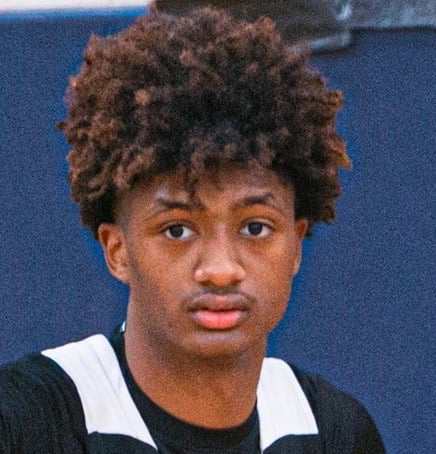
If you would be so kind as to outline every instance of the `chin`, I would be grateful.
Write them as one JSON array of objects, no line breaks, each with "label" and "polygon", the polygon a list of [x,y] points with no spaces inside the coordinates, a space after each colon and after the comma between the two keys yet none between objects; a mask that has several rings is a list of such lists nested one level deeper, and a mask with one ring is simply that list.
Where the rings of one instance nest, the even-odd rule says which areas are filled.
[{"label": "chin", "polygon": [[240,333],[228,332],[212,332],[199,336],[186,346],[186,351],[198,359],[221,361],[229,361],[238,359],[246,354],[254,353],[263,355],[266,347],[266,338],[248,338]]}]

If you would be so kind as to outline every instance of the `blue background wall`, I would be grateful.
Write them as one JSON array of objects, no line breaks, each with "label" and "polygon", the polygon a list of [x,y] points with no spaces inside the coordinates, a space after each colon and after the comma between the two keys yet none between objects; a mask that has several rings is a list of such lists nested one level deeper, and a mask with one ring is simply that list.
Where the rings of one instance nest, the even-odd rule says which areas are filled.
[{"label": "blue background wall", "polygon": [[[354,45],[346,50],[316,57],[316,64],[330,80],[330,86],[344,89],[346,105],[340,117],[339,128],[347,139],[354,166],[353,172],[344,174],[344,194],[339,203],[339,219],[333,226],[319,228],[314,239],[306,242],[306,254],[287,315],[271,338],[270,351],[309,370],[316,371],[360,399],[375,418],[390,453],[436,453],[436,379],[435,242],[436,235],[435,202],[435,33],[423,30],[386,32],[356,31]],[[76,207],[70,202],[65,157],[68,149],[55,124],[64,117],[63,97],[68,76],[77,71],[90,32],[105,35],[119,30],[132,22],[132,17],[13,19],[0,21],[0,306],[0,363],[99,331],[107,333],[123,316],[128,292],[106,272],[98,247],[80,225]]]}]

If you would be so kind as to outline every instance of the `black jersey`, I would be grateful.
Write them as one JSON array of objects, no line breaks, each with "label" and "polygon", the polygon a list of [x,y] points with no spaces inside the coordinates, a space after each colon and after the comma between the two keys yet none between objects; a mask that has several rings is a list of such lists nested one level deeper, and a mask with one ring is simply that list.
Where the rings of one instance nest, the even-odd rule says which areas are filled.
[{"label": "black jersey", "polygon": [[190,425],[168,414],[144,395],[134,381],[128,370],[123,352],[121,336],[112,342],[102,335],[96,335],[82,341],[45,351],[38,355],[30,355],[17,362],[0,368],[0,453],[69,453],[109,454],[114,453],[150,454],[158,452],[162,454],[186,453],[225,454],[331,453],[383,453],[384,449],[375,425],[365,409],[353,398],[337,390],[320,377],[306,374],[278,359],[266,358],[263,363],[257,394],[257,407],[248,420],[238,427],[227,430],[211,430]]}]

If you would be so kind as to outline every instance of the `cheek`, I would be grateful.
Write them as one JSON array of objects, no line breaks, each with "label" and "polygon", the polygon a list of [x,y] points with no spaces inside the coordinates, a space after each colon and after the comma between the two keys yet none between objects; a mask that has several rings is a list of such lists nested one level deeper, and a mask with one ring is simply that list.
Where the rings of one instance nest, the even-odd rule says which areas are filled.
[{"label": "cheek", "polygon": [[264,296],[263,304],[260,304],[260,317],[259,324],[263,326],[262,331],[268,334],[277,326],[282,319],[286,311],[287,305],[288,307],[289,294],[285,292],[282,287],[279,292],[273,290],[268,294]]},{"label": "cheek", "polygon": [[257,263],[257,271],[260,280],[262,280],[269,285],[275,287],[276,289],[289,288],[290,283],[294,274],[296,257],[297,255],[295,246],[291,240],[286,237],[274,243],[266,245],[257,255],[254,259],[254,262]]},{"label": "cheek", "polygon": [[[156,306],[161,306],[166,310],[170,310],[173,301],[183,296],[183,292],[184,286],[188,279],[186,274],[188,267],[173,257],[169,257],[160,250],[152,247],[144,247],[131,250],[129,255],[130,287],[131,300],[143,305],[147,305],[153,311]],[[146,250],[147,254],[137,254],[137,250]],[[148,301],[154,301],[150,305]]]},{"label": "cheek", "polygon": [[257,289],[258,296],[262,304],[265,315],[272,323],[277,323],[277,319],[281,318],[285,311],[290,297],[294,265],[294,253],[283,253],[283,251],[290,250],[290,244],[282,244],[282,246],[276,250],[271,250],[271,255],[268,255],[268,260],[264,261],[263,266],[260,266],[261,260],[257,261],[257,265],[253,271],[253,282]]},{"label": "cheek", "polygon": [[147,254],[147,255],[137,252],[145,249],[131,247],[128,256],[129,278],[130,295],[132,300],[137,301],[157,298],[161,287],[159,280],[165,277],[160,262],[155,259],[152,254]]},{"label": "cheek", "polygon": [[278,296],[288,293],[292,276],[292,271],[290,268],[290,262],[286,260],[285,262],[279,263],[276,261],[266,262],[263,267],[259,262],[254,261],[254,265],[251,273],[246,273],[251,275],[251,282],[257,287],[259,291],[265,293]]}]

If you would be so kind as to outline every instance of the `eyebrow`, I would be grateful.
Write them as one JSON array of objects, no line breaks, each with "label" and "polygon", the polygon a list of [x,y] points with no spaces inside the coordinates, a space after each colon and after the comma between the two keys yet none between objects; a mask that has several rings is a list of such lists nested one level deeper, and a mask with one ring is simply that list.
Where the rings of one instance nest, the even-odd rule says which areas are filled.
[{"label": "eyebrow", "polygon": [[178,209],[190,211],[196,209],[203,210],[204,206],[199,202],[188,201],[176,200],[168,199],[163,197],[159,197],[155,202],[159,206],[163,208],[157,211],[158,212],[168,211]]},{"label": "eyebrow", "polygon": [[249,196],[245,198],[239,203],[237,203],[237,205],[248,206],[259,205],[263,205],[275,207],[275,203],[271,203],[275,200],[273,193],[269,192],[266,192],[268,193],[257,195]]},{"label": "eyebrow", "polygon": [[[188,211],[196,210],[203,211],[207,208],[199,201],[195,201],[189,200],[190,201],[175,200],[163,197],[158,197],[155,202],[158,207],[152,214],[155,215],[160,213],[178,209]],[[274,202],[275,198],[273,192],[265,192],[267,193],[256,195],[252,195],[245,197],[240,200],[235,202],[234,208],[240,208],[249,207],[257,205],[262,205],[274,208],[275,209],[279,209]]]}]

